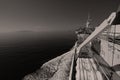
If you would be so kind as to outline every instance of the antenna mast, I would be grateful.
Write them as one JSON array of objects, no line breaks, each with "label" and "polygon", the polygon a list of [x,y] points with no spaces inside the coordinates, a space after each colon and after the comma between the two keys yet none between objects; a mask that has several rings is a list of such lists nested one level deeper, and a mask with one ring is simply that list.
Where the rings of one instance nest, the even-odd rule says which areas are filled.
[{"label": "antenna mast", "polygon": [[90,24],[91,19],[90,18],[90,14],[88,12],[88,18],[86,24],[86,28],[88,28]]}]

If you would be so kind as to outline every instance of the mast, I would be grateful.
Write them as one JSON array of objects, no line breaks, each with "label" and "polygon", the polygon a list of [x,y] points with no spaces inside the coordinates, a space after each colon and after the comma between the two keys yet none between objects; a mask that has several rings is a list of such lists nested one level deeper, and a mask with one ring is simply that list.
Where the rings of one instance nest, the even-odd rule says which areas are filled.
[{"label": "mast", "polygon": [[86,23],[86,27],[87,29],[90,25],[90,20],[91,22],[90,15],[88,12],[88,17]]}]

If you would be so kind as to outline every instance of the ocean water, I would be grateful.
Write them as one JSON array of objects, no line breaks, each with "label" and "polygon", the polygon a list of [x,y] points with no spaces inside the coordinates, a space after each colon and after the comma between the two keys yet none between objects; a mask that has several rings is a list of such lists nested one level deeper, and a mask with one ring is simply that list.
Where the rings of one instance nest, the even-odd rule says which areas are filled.
[{"label": "ocean water", "polygon": [[44,33],[38,32],[12,32],[10,33],[0,33],[0,79],[3,80],[20,80],[26,75],[30,73],[34,72],[38,69],[39,69],[41,65],[47,61],[60,55],[70,50],[74,44],[75,40],[76,40],[76,36],[75,36],[74,32],[42,32]]}]

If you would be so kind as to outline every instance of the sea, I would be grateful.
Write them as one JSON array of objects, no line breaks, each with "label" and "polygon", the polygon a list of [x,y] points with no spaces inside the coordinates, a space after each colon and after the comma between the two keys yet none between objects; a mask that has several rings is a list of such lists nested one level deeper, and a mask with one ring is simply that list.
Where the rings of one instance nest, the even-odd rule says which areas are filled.
[{"label": "sea", "polygon": [[56,32],[43,32],[25,31],[18,31],[16,32],[0,33],[0,80],[22,80],[25,75],[32,73],[39,69],[42,65],[43,64],[48,61],[52,59],[65,53],[71,49],[74,45],[76,40],[76,36],[74,32],[75,31],[68,31],[60,32],[62,31]]}]

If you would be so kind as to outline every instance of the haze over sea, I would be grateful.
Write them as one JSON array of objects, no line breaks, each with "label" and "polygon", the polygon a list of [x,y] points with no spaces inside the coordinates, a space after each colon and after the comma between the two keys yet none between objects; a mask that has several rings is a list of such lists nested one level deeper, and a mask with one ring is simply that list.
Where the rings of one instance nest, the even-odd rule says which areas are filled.
[{"label": "haze over sea", "polygon": [[74,32],[70,31],[66,32],[43,32],[25,31],[16,31],[18,32],[0,33],[0,74],[1,80],[20,80],[26,75],[35,71],[40,68],[41,65],[46,62],[53,58],[54,58],[70,50],[74,44],[75,40],[76,40],[76,36],[75,36]]}]

